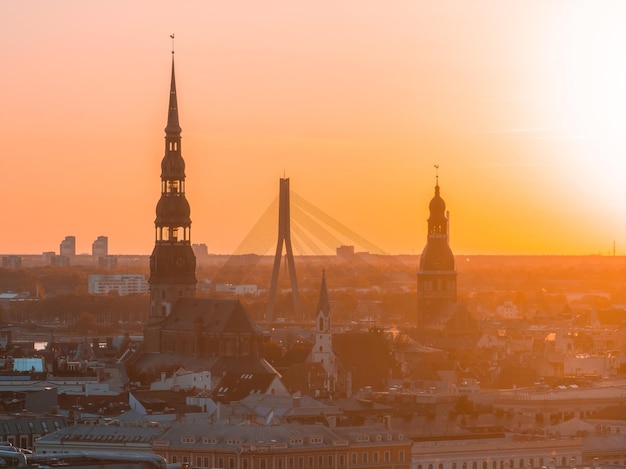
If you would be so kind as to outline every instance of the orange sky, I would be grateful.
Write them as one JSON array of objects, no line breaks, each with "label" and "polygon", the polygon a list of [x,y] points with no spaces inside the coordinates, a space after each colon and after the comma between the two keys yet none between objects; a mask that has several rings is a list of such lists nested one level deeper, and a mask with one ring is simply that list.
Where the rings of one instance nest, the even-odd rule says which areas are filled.
[{"label": "orange sky", "polygon": [[0,41],[3,50],[0,200],[3,206],[0,253],[56,252],[64,235],[76,235],[78,252],[89,252],[97,235],[108,235],[110,253],[150,253],[154,240],[154,211],[159,195],[159,178],[168,98],[171,32],[176,34],[176,69],[184,155],[187,165],[187,196],[192,208],[192,241],[207,243],[210,252],[232,253],[277,194],[279,177],[289,176],[292,190],[389,253],[420,253],[425,243],[427,208],[434,189],[434,164],[439,164],[441,192],[451,213],[451,246],[457,254],[608,254],[615,239],[618,254],[626,253],[626,32],[621,23],[626,16],[626,1],[531,0],[385,1],[347,0],[339,2],[249,1],[34,1],[6,0],[0,3]]}]

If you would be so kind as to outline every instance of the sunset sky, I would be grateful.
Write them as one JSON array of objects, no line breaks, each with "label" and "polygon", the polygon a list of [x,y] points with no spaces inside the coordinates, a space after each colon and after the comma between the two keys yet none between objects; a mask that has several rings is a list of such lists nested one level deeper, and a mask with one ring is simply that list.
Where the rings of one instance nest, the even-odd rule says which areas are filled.
[{"label": "sunset sky", "polygon": [[451,245],[455,254],[609,254],[615,240],[618,255],[626,254],[626,37],[624,1],[531,0],[257,1],[39,1],[5,0],[0,3],[0,41],[3,53],[0,162],[2,214],[0,253],[37,254],[57,250],[65,235],[76,235],[78,253],[89,252],[97,235],[108,235],[110,254],[149,254],[154,244],[155,207],[159,197],[171,60],[171,34],[175,32],[175,55],[183,156],[187,165],[187,196],[192,208],[192,243],[206,243],[210,252],[232,254],[278,193],[279,177],[289,176],[292,190],[390,254],[420,253],[426,241],[428,203],[433,194],[437,164],[442,195],[451,214]]}]

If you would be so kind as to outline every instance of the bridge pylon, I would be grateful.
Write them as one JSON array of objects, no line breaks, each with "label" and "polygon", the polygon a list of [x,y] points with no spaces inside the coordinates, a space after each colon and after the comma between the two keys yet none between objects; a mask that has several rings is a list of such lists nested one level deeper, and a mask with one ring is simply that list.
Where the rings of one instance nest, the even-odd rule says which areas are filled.
[{"label": "bridge pylon", "polygon": [[279,189],[279,207],[278,238],[273,267],[267,310],[265,319],[269,323],[273,321],[275,299],[278,286],[278,281],[283,249],[283,244],[285,245],[287,266],[291,284],[294,313],[293,319],[297,322],[301,322],[302,318],[293,251],[291,242],[290,211],[289,178],[281,178]]}]

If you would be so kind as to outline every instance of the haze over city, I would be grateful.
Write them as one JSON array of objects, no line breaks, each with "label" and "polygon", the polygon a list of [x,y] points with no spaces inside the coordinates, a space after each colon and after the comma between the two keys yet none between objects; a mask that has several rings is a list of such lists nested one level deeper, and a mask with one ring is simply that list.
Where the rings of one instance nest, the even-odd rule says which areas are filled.
[{"label": "haze over city", "polygon": [[616,1],[399,1],[392,3],[350,0],[338,3],[262,2],[71,2],[53,2],[2,1],[0,39],[4,47],[2,153],[4,219],[10,221],[0,233],[0,253],[35,253],[56,249],[65,235],[77,236],[77,252],[86,252],[97,235],[108,235],[111,253],[149,253],[154,243],[154,205],[158,198],[170,65],[170,34],[175,33],[176,67],[183,154],[187,167],[187,197],[192,207],[192,242],[207,244],[210,253],[232,253],[278,193],[278,178],[289,176],[292,190],[391,254],[420,253],[425,241],[428,201],[432,197],[437,164],[443,196],[452,215],[451,245],[458,254],[591,254],[623,251],[626,240],[626,190],[623,185],[626,117],[626,32],[622,26],[626,4]]}]

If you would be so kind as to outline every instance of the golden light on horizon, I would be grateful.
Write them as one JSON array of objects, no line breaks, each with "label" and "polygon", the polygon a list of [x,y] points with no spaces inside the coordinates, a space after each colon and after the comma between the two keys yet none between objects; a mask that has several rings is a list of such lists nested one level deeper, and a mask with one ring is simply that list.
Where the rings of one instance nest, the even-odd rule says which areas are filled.
[{"label": "golden light on horizon", "polygon": [[291,177],[293,190],[389,253],[419,253],[425,244],[427,210],[434,186],[433,164],[439,164],[442,194],[452,214],[452,246],[454,253],[591,254],[608,251],[614,240],[621,255],[626,251],[626,132],[626,32],[622,26],[626,5],[619,1],[503,2],[497,0],[399,1],[392,7],[376,2],[351,0],[335,5],[302,5],[280,0],[273,8],[246,1],[221,4],[149,2],[109,3],[97,7],[63,0],[52,5],[8,1],[0,4],[0,15],[11,20],[0,31],[0,38],[6,45],[3,122],[0,137],[4,143],[2,156],[4,215],[14,229],[0,231],[0,253],[37,253],[56,249],[65,235],[76,234],[79,252],[87,252],[97,235],[108,235],[113,253],[146,253],[151,250],[167,104],[172,30],[176,33],[176,66],[183,153],[187,166],[187,195],[191,206],[192,242],[207,243],[211,252],[232,253],[276,195],[280,176]]}]

